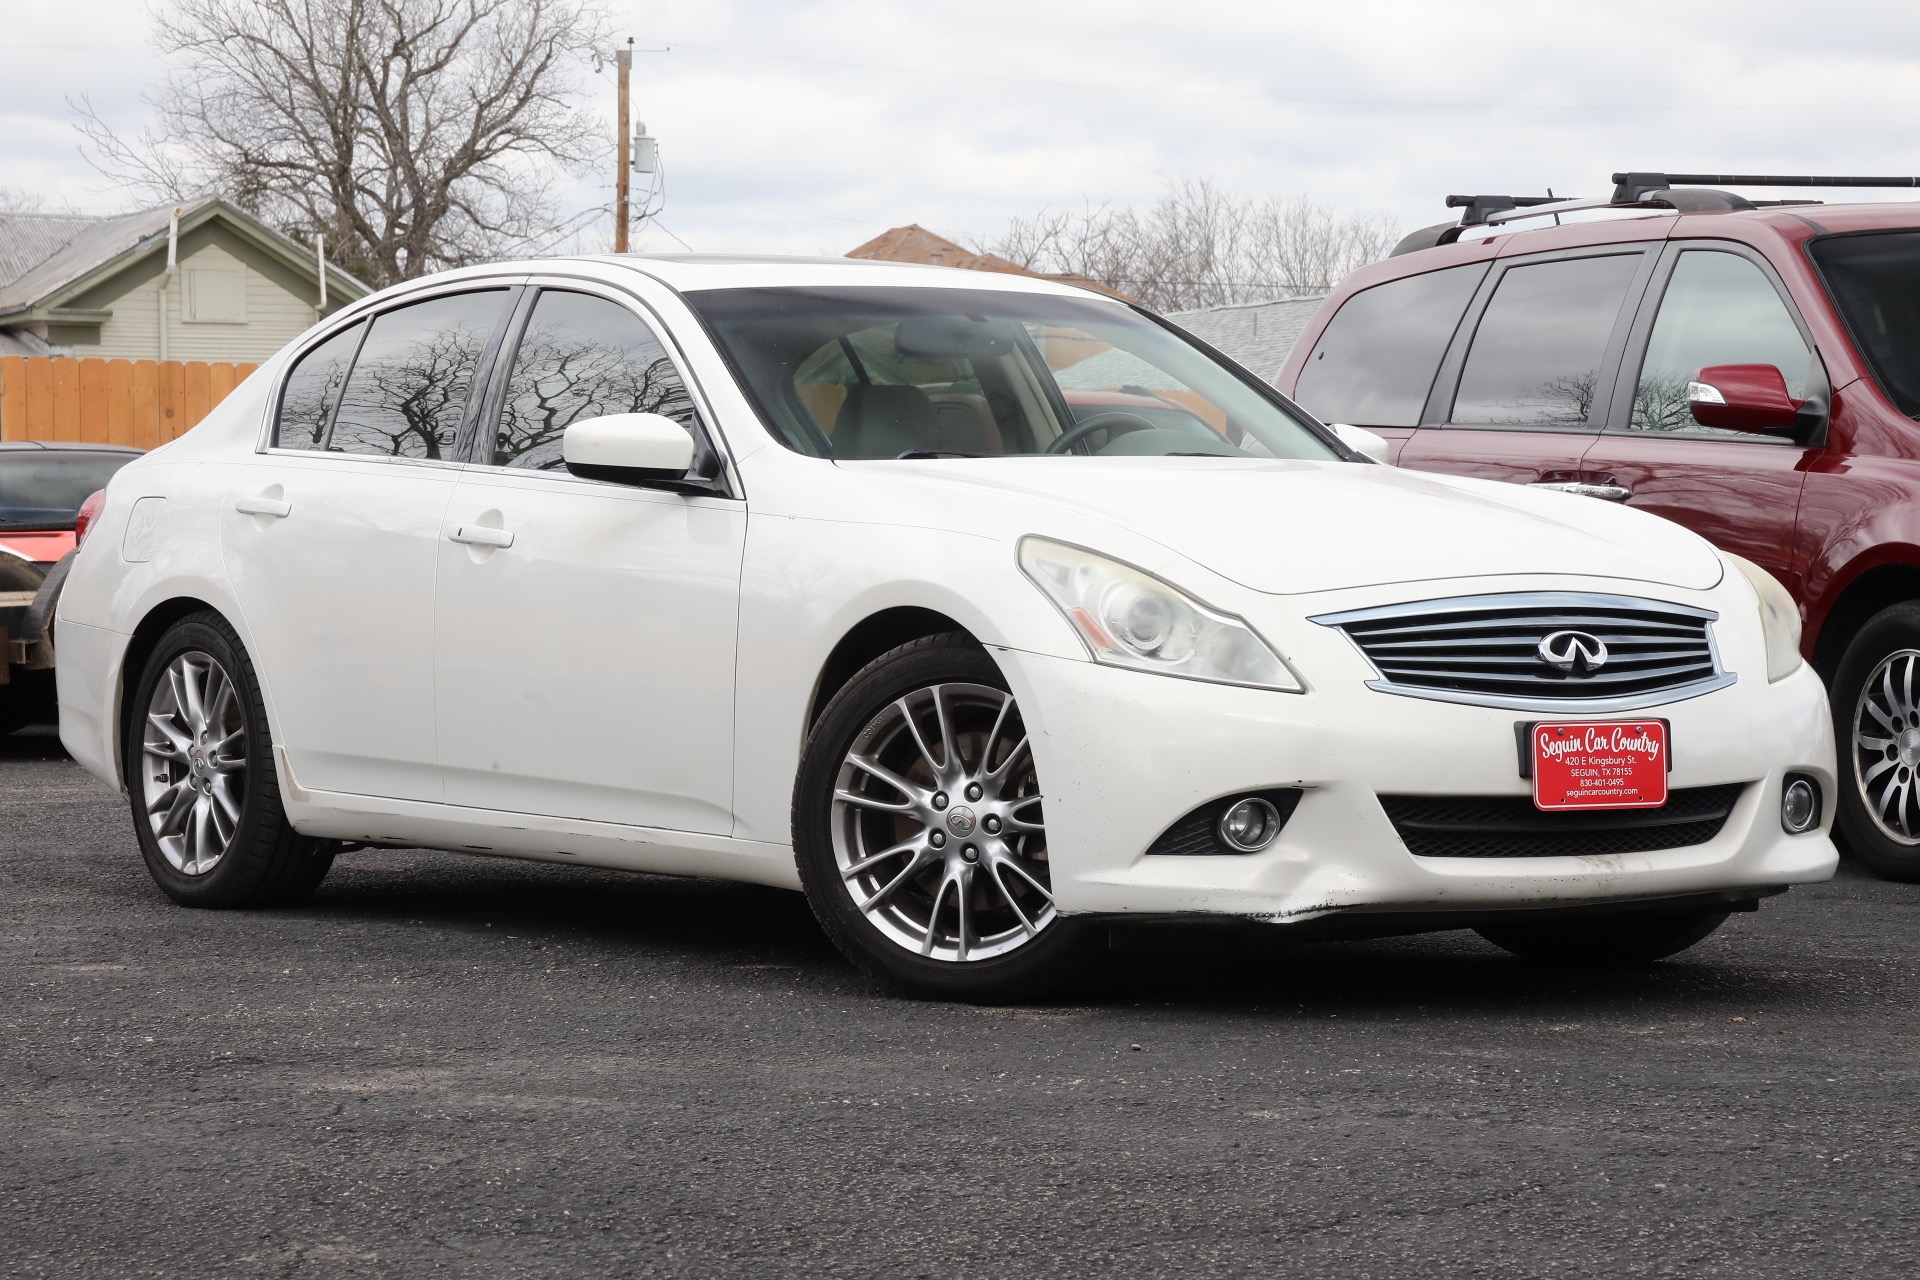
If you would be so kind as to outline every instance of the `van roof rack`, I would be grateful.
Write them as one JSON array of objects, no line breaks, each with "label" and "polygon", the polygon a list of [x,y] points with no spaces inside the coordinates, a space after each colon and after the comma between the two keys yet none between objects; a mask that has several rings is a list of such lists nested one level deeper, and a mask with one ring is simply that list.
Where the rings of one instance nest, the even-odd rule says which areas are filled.
[{"label": "van roof rack", "polygon": [[1389,257],[1456,241],[1466,228],[1599,208],[1653,208],[1687,212],[1727,212],[1757,208],[1820,204],[1817,200],[1751,200],[1733,192],[1714,188],[1745,186],[1850,188],[1920,188],[1920,177],[1886,176],[1679,174],[1634,171],[1613,173],[1614,193],[1607,198],[1454,194],[1446,197],[1445,207],[1462,209],[1458,222],[1438,224],[1411,232],[1394,247]]}]

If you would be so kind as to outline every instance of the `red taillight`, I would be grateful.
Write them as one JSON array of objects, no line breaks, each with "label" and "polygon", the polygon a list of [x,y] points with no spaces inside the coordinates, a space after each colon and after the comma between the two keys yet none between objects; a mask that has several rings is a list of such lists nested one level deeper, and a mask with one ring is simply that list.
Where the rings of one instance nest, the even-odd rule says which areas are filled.
[{"label": "red taillight", "polygon": [[76,549],[83,543],[91,527],[104,505],[106,498],[105,489],[93,492],[81,505],[76,514],[75,523],[75,543]]}]

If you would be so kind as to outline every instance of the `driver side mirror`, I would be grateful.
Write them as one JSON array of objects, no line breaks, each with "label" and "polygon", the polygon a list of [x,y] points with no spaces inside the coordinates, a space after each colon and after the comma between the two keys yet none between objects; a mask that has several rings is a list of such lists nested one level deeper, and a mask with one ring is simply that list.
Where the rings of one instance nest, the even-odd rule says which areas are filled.
[{"label": "driver side mirror", "polygon": [[638,486],[673,485],[684,481],[696,455],[693,436],[672,418],[652,413],[630,413],[601,416],[577,421],[565,428],[562,441],[563,460],[569,473],[578,477]]},{"label": "driver side mirror", "polygon": [[1781,433],[1795,431],[1802,402],[1791,399],[1782,372],[1772,364],[1744,364],[1703,367],[1687,385],[1687,399],[1693,420],[1701,426],[1759,433]]},{"label": "driver side mirror", "polygon": [[1351,450],[1369,458],[1373,461],[1385,465],[1389,464],[1390,446],[1388,441],[1376,433],[1350,424],[1334,423],[1327,425],[1339,440]]}]

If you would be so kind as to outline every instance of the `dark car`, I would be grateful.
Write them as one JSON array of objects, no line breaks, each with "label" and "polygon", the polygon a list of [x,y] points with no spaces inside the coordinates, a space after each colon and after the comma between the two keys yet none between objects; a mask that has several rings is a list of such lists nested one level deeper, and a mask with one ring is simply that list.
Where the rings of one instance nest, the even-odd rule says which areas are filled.
[{"label": "dark car", "polygon": [[0,734],[53,714],[52,648],[48,631],[66,560],[75,547],[81,512],[88,497],[105,488],[108,478],[142,451],[123,446],[35,441],[0,442]]},{"label": "dark car", "polygon": [[[1628,174],[1609,198],[1449,197],[1461,220],[1413,233],[1386,259],[1348,277],[1309,323],[1275,383],[1320,419],[1366,427],[1390,439],[1398,465],[1571,490],[1659,513],[1771,571],[1800,603],[1803,652],[1829,684],[1841,762],[1838,826],[1850,851],[1883,875],[1920,881],[1920,204],[1750,200],[1715,186],[1920,186],[1920,179]],[[1560,224],[1566,214],[1611,209],[1612,218]],[[1531,229],[1488,235],[1509,221]]]}]

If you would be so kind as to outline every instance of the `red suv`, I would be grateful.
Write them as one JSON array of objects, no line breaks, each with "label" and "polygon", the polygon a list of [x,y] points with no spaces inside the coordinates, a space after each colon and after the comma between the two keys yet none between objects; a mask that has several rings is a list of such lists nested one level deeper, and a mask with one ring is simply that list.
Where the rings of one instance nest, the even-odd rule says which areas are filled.
[{"label": "red suv", "polygon": [[[1448,197],[1462,219],[1411,234],[1388,259],[1349,276],[1308,323],[1275,384],[1323,421],[1361,426],[1388,438],[1397,465],[1568,489],[1664,515],[1770,570],[1800,602],[1803,652],[1829,684],[1840,756],[1839,830],[1853,854],[1883,875],[1920,881],[1920,204],[1830,205],[1804,201],[1761,202],[1699,186],[1920,186],[1920,179],[1617,174],[1612,198]],[[1607,219],[1562,224],[1564,215],[1601,208],[1617,211]]]}]

